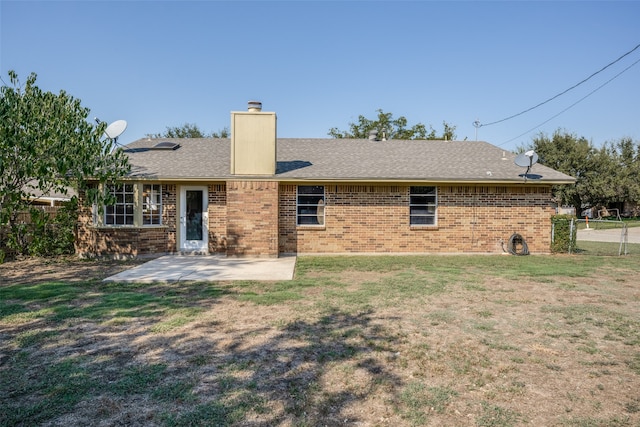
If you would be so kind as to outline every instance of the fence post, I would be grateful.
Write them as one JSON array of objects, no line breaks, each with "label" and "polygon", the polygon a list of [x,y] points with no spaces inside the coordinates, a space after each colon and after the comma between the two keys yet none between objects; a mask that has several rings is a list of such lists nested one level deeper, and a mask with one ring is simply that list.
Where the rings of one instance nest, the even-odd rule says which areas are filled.
[{"label": "fence post", "polygon": [[621,237],[619,251],[618,255],[619,257],[622,253],[622,248],[624,244],[624,255],[628,255],[628,229],[627,224],[623,223],[622,226]]},{"label": "fence post", "polygon": [[574,218],[571,218],[570,227],[569,240],[569,244],[568,253],[571,254],[572,252],[572,240],[574,228]]}]

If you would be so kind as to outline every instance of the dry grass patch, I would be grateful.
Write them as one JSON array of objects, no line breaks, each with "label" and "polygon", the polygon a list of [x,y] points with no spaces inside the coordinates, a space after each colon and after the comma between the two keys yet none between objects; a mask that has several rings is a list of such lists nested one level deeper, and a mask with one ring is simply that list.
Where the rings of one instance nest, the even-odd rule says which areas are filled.
[{"label": "dry grass patch", "polygon": [[[296,280],[288,282],[185,283],[168,285],[102,284],[100,268],[68,260],[57,265],[43,264],[48,280],[38,280],[37,262],[28,261],[28,276],[5,276],[0,287],[0,425],[316,426],[321,425],[416,426],[504,426],[529,425],[562,426],[640,426],[640,318],[639,258],[579,257],[437,257],[307,257],[298,259]],[[84,279],[70,280],[64,270],[74,271]],[[126,268],[115,263],[109,269]]]}]

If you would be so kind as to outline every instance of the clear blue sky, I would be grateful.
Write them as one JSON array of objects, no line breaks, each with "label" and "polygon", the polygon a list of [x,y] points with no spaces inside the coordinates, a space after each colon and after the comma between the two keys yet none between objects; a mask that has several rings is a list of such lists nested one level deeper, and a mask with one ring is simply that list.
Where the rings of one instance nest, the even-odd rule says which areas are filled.
[{"label": "clear blue sky", "polygon": [[[247,100],[261,100],[265,111],[275,111],[278,116],[278,134],[282,137],[326,137],[331,126],[344,129],[361,114],[373,119],[378,109],[407,117],[410,124],[421,122],[441,132],[443,120],[456,126],[457,139],[475,139],[474,120],[489,123],[519,113],[567,89],[640,44],[640,1],[568,2],[294,1],[277,2],[219,1],[0,1],[0,73],[6,83],[8,70],[16,70],[24,81],[30,72],[37,73],[40,88],[56,92],[63,89],[80,100],[94,115],[107,122],[125,118],[130,125],[119,141],[125,144],[151,133],[163,132],[166,127],[195,122],[204,132],[217,131],[229,125],[230,111],[246,110]],[[640,141],[640,63],[634,66],[579,103],[542,126],[536,127],[581,99],[640,59],[640,48],[579,87],[533,111],[495,125],[480,127],[477,137],[510,150],[529,143],[538,132],[553,133],[558,127],[592,140],[595,145],[627,136]]]}]

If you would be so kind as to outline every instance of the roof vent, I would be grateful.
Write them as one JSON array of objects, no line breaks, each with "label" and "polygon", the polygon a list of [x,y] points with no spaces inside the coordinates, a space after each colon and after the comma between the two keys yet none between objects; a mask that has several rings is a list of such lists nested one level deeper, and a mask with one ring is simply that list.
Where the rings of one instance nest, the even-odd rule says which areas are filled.
[{"label": "roof vent", "polygon": [[160,142],[151,148],[154,150],[177,150],[180,146],[180,144],[172,142],[166,141],[162,141],[164,142]]},{"label": "roof vent", "polygon": [[369,135],[368,139],[371,141],[378,141],[378,131],[374,129],[369,131]]},{"label": "roof vent", "polygon": [[261,112],[262,108],[262,103],[259,101],[249,101],[248,104],[248,111],[253,112]]}]

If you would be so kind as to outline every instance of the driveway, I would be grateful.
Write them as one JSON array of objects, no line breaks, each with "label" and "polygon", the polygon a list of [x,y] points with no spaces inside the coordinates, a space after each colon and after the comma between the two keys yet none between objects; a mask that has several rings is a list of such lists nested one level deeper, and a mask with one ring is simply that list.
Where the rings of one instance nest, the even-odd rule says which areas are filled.
[{"label": "driveway", "polygon": [[229,258],[221,256],[194,256],[166,255],[104,279],[108,282],[132,282],[141,283],[164,282],[193,281],[205,281],[209,282],[218,281],[245,280],[274,281],[292,280],[296,261],[296,256],[285,256],[278,258]]},{"label": "driveway", "polygon": [[[620,243],[622,230],[620,227],[615,229],[610,229],[600,230],[590,229],[578,230],[577,235],[577,240],[580,241],[613,242]],[[640,227],[632,227],[627,229],[628,231],[628,243],[640,243]]]}]

